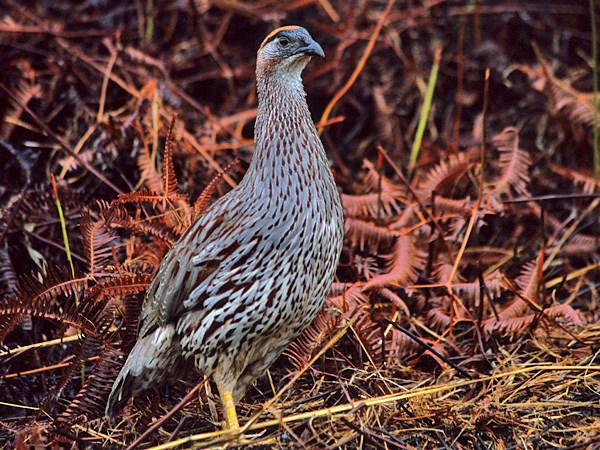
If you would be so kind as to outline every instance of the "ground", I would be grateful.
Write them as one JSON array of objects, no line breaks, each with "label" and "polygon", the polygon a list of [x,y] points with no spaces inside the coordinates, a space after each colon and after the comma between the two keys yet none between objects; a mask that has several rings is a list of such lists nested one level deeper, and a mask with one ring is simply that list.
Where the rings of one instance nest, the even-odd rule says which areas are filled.
[{"label": "ground", "polygon": [[[162,256],[199,213],[241,180],[251,158],[256,101],[253,63],[262,38],[279,25],[304,25],[325,50],[326,59],[312,61],[304,75],[308,103],[331,161],[344,206],[346,233],[344,250],[327,304],[313,324],[248,392],[238,407],[247,442],[260,448],[589,449],[600,447],[599,301],[600,259],[597,63],[592,16],[593,3],[565,1],[511,2],[302,0],[298,1],[36,1],[7,0],[0,5],[0,350],[0,442],[7,447],[118,448],[134,444],[146,448],[236,445],[221,429],[222,412],[213,385],[197,373],[132,401],[117,421],[107,422],[102,413],[113,381],[134,340],[142,297]],[[196,386],[185,406],[175,406]]]}]

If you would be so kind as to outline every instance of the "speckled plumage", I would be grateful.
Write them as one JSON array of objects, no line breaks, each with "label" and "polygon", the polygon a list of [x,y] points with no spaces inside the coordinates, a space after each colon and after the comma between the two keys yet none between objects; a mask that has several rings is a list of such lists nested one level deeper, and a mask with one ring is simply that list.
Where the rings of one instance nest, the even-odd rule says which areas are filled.
[{"label": "speckled plumage", "polygon": [[300,75],[311,55],[323,53],[304,28],[285,27],[270,34],[259,48],[257,66],[258,112],[255,129],[255,151],[248,171],[238,186],[213,204],[188,230],[163,259],[149,289],[143,307],[138,340],[113,386],[107,409],[109,416],[132,395],[181,375],[193,365],[212,377],[220,391],[229,391],[236,402],[241,398],[249,384],[266,371],[292,339],[308,326],[321,308],[335,271],[342,246],[343,224],[341,203],[324,150],[310,116]]}]

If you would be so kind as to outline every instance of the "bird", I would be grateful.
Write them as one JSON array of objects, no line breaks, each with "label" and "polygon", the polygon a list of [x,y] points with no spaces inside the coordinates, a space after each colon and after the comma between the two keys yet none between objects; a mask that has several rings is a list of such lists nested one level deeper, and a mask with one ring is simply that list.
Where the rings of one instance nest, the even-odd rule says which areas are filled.
[{"label": "bird", "polygon": [[327,156],[311,117],[301,76],[304,69],[313,56],[325,57],[324,51],[305,28],[296,25],[277,28],[265,38],[257,51],[256,78],[258,110],[255,122],[254,151],[247,171],[237,186],[210,205],[171,248],[160,263],[142,304],[137,340],[112,386],[105,412],[107,417],[113,417],[132,396],[184,376],[189,370],[198,369],[215,383],[223,406],[226,430],[240,429],[236,406],[250,385],[269,368],[292,340],[308,327],[322,307],[333,280],[343,245],[344,221],[340,197]]}]

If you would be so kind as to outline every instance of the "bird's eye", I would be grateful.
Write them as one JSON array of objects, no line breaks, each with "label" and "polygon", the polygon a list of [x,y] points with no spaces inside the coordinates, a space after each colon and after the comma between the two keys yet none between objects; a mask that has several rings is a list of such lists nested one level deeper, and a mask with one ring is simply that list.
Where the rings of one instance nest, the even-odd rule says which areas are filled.
[{"label": "bird's eye", "polygon": [[289,39],[288,39],[284,37],[280,37],[278,40],[279,45],[282,47],[286,47],[289,43]]}]

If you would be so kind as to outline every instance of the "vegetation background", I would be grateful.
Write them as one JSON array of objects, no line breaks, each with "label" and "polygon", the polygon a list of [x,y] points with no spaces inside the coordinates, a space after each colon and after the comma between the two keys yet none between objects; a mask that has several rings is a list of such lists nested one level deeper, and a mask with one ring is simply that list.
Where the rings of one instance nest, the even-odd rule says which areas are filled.
[{"label": "vegetation background", "polygon": [[324,0],[229,0],[41,1],[2,0],[0,10],[0,443],[13,448],[165,448],[227,445],[229,439],[219,432],[221,415],[211,387],[196,374],[129,404],[118,422],[108,423],[102,413],[113,379],[133,343],[142,296],[162,256],[199,213],[241,179],[251,157],[256,103],[253,62],[260,42],[273,28],[290,23],[305,26],[325,50],[327,60],[311,62],[304,76],[309,105],[331,159],[346,213],[346,243],[330,298],[319,317],[245,397],[238,411],[250,443],[260,448],[562,449],[600,448],[600,341],[599,308],[600,260],[597,63],[598,4],[592,1]]}]

